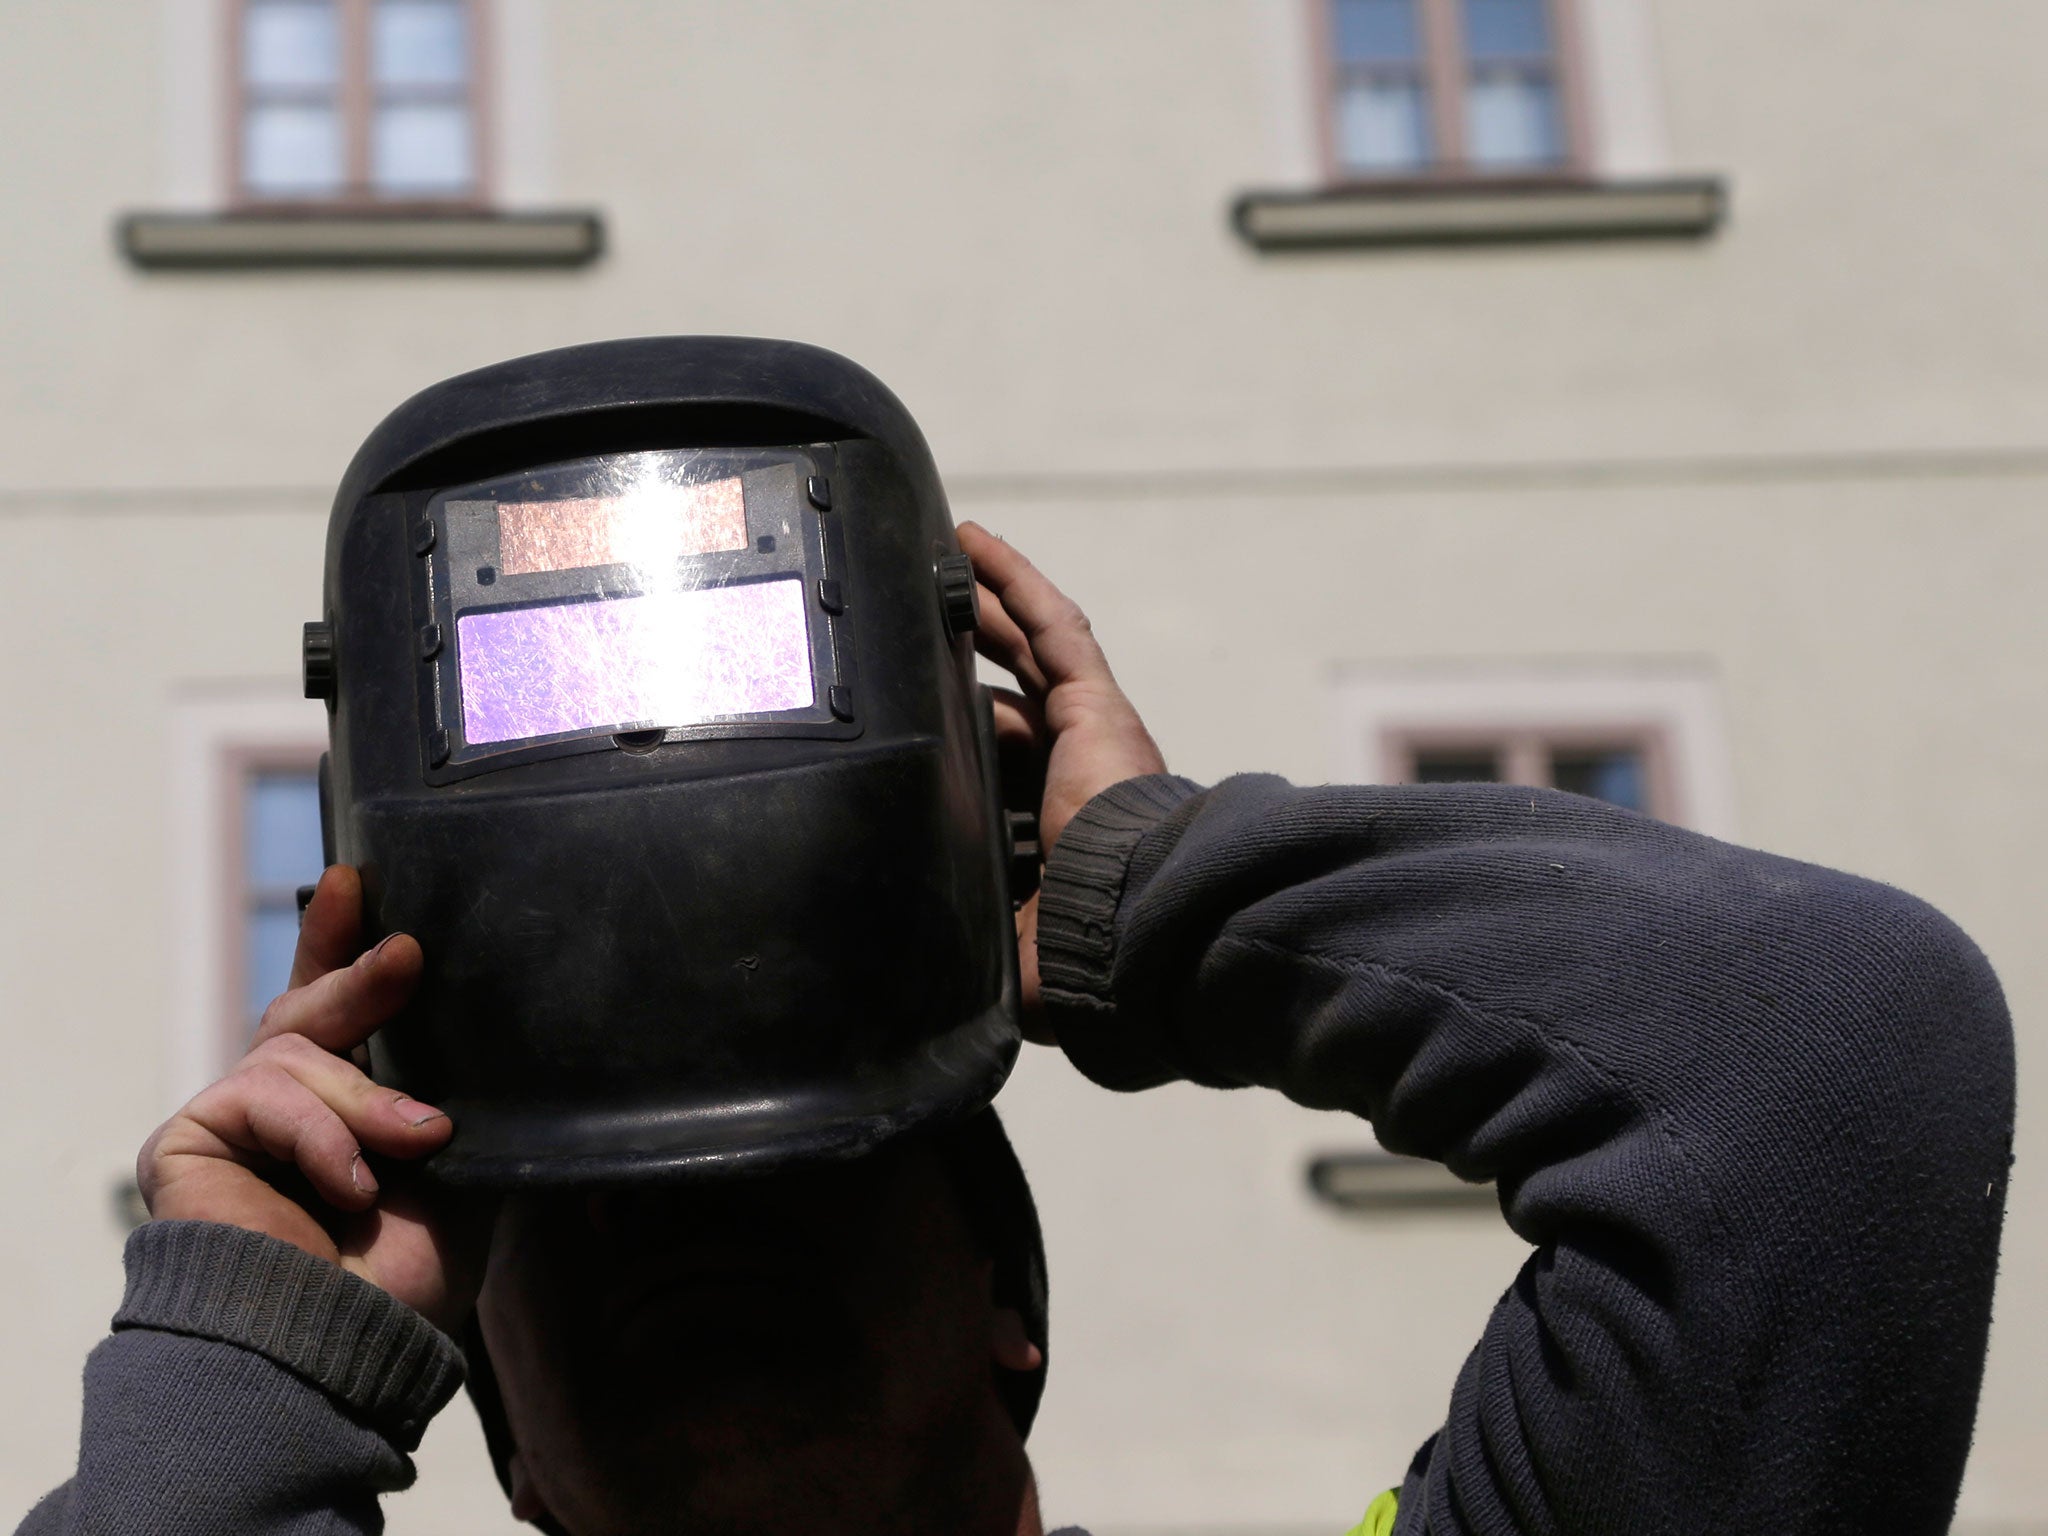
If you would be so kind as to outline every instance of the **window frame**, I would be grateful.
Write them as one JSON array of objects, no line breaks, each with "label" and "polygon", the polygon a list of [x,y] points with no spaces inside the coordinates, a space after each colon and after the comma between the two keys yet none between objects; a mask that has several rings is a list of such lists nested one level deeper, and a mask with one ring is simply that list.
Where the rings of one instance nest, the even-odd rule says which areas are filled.
[{"label": "window frame", "polygon": [[1467,157],[1466,99],[1471,63],[1464,45],[1460,0],[1417,0],[1423,56],[1419,73],[1427,92],[1432,161],[1408,170],[1360,171],[1344,166],[1337,143],[1340,65],[1336,43],[1336,0],[1304,0],[1310,8],[1310,32],[1316,80],[1311,99],[1318,105],[1317,143],[1324,183],[1331,188],[1396,190],[1416,187],[1471,186],[1530,187],[1587,184],[1595,177],[1593,134],[1586,74],[1585,43],[1576,0],[1543,0],[1554,46],[1552,50],[1564,153],[1555,164],[1519,170],[1474,166]]},{"label": "window frame", "polygon": [[340,35],[340,77],[336,96],[344,143],[343,186],[333,195],[275,196],[251,190],[245,179],[245,121],[252,99],[244,71],[245,16],[254,0],[227,0],[223,6],[225,73],[224,149],[228,208],[243,213],[289,211],[409,214],[482,212],[492,207],[495,172],[495,121],[489,67],[492,55],[489,0],[459,0],[467,23],[468,71],[464,97],[469,113],[473,160],[472,184],[466,193],[436,196],[392,196],[379,193],[371,179],[372,132],[379,99],[370,75],[371,15],[377,0],[330,0],[336,9]]}]

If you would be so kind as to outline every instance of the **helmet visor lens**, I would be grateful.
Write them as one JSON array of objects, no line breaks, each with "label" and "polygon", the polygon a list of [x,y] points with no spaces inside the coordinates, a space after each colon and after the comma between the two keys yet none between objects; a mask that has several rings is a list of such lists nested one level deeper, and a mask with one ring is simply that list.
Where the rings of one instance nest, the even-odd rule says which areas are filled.
[{"label": "helmet visor lens", "polygon": [[474,744],[499,743],[594,729],[612,731],[691,725],[723,718],[806,708],[815,695],[802,581],[792,577],[627,597],[472,613],[457,619],[462,701],[467,740]]},{"label": "helmet visor lens", "polygon": [[652,731],[723,735],[835,727],[825,688],[838,683],[841,609],[820,606],[829,590],[828,531],[805,492],[810,466],[798,450],[668,450],[614,455],[562,464],[443,491],[429,505],[428,630],[453,644],[422,652],[436,676],[430,704],[444,726],[451,763]]}]

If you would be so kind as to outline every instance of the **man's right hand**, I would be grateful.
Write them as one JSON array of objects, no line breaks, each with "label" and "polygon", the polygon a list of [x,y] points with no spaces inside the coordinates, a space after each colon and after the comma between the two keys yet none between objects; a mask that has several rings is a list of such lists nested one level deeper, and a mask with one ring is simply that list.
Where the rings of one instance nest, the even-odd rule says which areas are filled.
[{"label": "man's right hand", "polygon": [[411,1190],[383,1192],[363,1153],[396,1160],[417,1159],[442,1147],[452,1130],[442,1112],[376,1084],[349,1058],[409,997],[421,973],[422,953],[415,939],[396,934],[361,954],[361,884],[356,871],[339,865],[325,871],[304,916],[288,988],[267,1008],[248,1053],[228,1075],[199,1094],[148,1139],[137,1158],[138,1182],[152,1218],[221,1222],[270,1235],[356,1273],[452,1332],[472,1304],[479,1266],[448,1220],[431,1217],[425,1203]]},{"label": "man's right hand", "polygon": [[[957,528],[961,548],[971,557],[980,585],[981,622],[976,634],[977,651],[1015,677],[1020,691],[996,690],[994,713],[999,742],[1034,759],[1041,791],[1038,816],[1041,845],[1049,855],[1074,816],[1097,794],[1129,778],[1166,772],[1164,759],[1133,705],[1120,689],[1084,612],[1014,547],[972,522],[965,522]],[[1036,947],[1038,895],[1033,893],[1016,914],[1025,1036],[1041,1043],[1054,1043],[1040,994]]]}]

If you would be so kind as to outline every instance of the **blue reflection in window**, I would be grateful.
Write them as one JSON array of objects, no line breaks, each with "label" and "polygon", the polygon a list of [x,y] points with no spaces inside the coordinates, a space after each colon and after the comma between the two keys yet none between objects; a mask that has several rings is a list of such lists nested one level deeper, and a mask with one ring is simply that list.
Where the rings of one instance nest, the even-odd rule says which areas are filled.
[{"label": "blue reflection in window", "polygon": [[1545,73],[1512,68],[1495,68],[1476,71],[1467,93],[1468,156],[1475,165],[1491,169],[1533,168],[1556,164],[1564,159],[1564,145],[1556,87]]},{"label": "blue reflection in window", "polygon": [[330,105],[286,102],[252,105],[245,116],[243,144],[243,180],[249,191],[266,196],[316,196],[339,192],[344,181],[342,129],[338,111]]},{"label": "blue reflection in window", "polygon": [[316,879],[322,867],[317,778],[312,772],[260,772],[250,777],[245,803],[244,830],[245,878],[253,892],[278,891],[289,892]]},{"label": "blue reflection in window", "polygon": [[263,196],[300,197],[331,195],[341,190],[344,177],[344,137],[337,94],[341,73],[341,45],[338,15],[332,0],[251,0],[242,14],[242,71],[248,96],[241,128],[241,179],[246,190]]},{"label": "blue reflection in window", "polygon": [[1371,78],[1346,82],[1339,97],[1337,120],[1338,157],[1346,171],[1364,173],[1416,170],[1430,163],[1432,148],[1425,93],[1416,81],[1400,79]]},{"label": "blue reflection in window", "polygon": [[423,103],[386,106],[378,111],[372,137],[372,176],[380,191],[396,195],[424,195],[464,192],[474,181],[471,121],[467,108],[459,104]]},{"label": "blue reflection in window", "polygon": [[466,7],[462,0],[380,0],[373,15],[371,50],[373,79],[380,85],[425,86],[461,86],[469,75],[469,46]]},{"label": "blue reflection in window", "polygon": [[1553,756],[1552,775],[1554,787],[1568,792],[1585,795],[1637,812],[1648,812],[1648,785],[1644,755],[1639,749],[1556,751]]},{"label": "blue reflection in window", "polygon": [[252,0],[244,13],[243,67],[246,83],[256,88],[300,88],[332,85],[339,79],[341,47],[338,16],[332,0]]},{"label": "blue reflection in window", "polygon": [[1336,0],[1335,35],[1337,57],[1340,62],[1413,62],[1421,57],[1421,35],[1417,10],[1418,0]]},{"label": "blue reflection in window", "polygon": [[1552,50],[1546,0],[1464,0],[1465,50],[1474,61],[1547,58]]},{"label": "blue reflection in window", "polygon": [[243,804],[243,974],[239,988],[245,1020],[253,1027],[270,1000],[285,988],[298,934],[297,888],[316,881],[324,865],[316,774],[309,771],[261,771],[246,779]]},{"label": "blue reflection in window", "polygon": [[245,932],[244,1016],[252,1030],[271,1000],[286,988],[295,951],[299,925],[296,906],[255,909],[248,913]]}]

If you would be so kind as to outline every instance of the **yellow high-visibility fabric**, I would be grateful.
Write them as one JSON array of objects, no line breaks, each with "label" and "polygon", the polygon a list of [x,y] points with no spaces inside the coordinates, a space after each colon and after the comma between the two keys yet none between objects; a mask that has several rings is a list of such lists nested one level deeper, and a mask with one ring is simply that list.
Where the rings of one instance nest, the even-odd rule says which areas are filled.
[{"label": "yellow high-visibility fabric", "polygon": [[1397,1508],[1397,1490],[1390,1490],[1375,1498],[1361,1521],[1346,1536],[1392,1536]]}]

